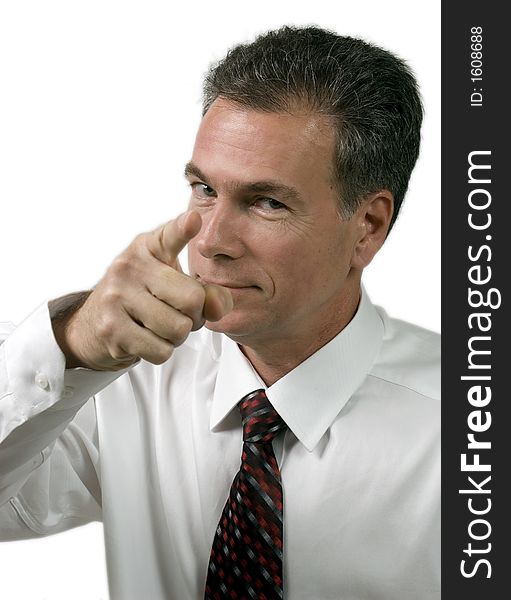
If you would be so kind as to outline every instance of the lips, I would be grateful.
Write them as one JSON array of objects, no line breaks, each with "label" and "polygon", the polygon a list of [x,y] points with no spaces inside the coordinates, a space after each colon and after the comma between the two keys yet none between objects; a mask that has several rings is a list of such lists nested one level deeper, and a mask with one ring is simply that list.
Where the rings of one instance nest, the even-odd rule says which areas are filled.
[{"label": "lips", "polygon": [[259,287],[251,284],[242,283],[225,279],[213,279],[205,278],[197,274],[196,273],[196,278],[201,282],[205,284],[209,284],[218,285],[230,289],[236,289],[255,288]]}]

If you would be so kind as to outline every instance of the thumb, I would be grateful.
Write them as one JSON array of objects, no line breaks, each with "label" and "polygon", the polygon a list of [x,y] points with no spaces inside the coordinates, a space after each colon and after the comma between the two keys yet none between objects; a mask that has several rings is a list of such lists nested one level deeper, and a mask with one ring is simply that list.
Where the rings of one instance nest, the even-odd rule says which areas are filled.
[{"label": "thumb", "polygon": [[227,288],[218,285],[210,284],[206,284],[204,287],[206,294],[203,311],[204,320],[217,321],[224,317],[227,314],[232,311],[234,305],[231,293]]}]

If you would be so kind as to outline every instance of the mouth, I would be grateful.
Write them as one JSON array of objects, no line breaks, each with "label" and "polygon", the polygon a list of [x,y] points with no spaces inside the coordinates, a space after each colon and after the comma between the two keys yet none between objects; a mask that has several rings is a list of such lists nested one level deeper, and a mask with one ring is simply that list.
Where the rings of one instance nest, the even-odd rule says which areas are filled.
[{"label": "mouth", "polygon": [[227,280],[215,280],[203,277],[197,274],[195,276],[197,280],[204,284],[208,284],[217,285],[232,290],[255,289],[260,289],[259,286],[243,284],[238,282]]}]

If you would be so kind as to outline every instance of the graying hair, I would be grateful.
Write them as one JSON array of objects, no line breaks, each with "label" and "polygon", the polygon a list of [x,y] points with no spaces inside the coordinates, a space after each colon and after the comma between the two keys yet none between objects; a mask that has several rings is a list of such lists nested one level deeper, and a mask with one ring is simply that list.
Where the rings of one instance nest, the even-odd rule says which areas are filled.
[{"label": "graying hair", "polygon": [[333,164],[334,180],[340,195],[340,214],[349,219],[366,195],[386,189],[394,196],[394,212],[389,230],[397,218],[419,150],[423,109],[415,77],[404,61],[387,51],[360,39],[344,36],[312,26],[303,28],[285,26],[259,36],[251,43],[237,45],[220,61],[211,67],[205,78],[203,89],[203,115],[219,96],[250,109],[268,112],[292,112],[298,107],[331,117],[335,128],[336,149]]}]

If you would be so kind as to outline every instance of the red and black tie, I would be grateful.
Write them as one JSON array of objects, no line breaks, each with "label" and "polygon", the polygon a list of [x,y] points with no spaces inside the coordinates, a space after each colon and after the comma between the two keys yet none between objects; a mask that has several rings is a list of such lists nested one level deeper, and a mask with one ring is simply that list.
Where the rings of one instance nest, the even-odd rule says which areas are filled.
[{"label": "red and black tie", "polygon": [[243,445],[241,466],[232,484],[229,496],[220,519],[212,546],[205,591],[205,600],[270,600],[283,598],[282,564],[283,544],[283,498],[280,472],[271,443],[277,434],[287,427],[268,400],[264,390],[257,390],[243,398],[239,404],[243,425]]}]

